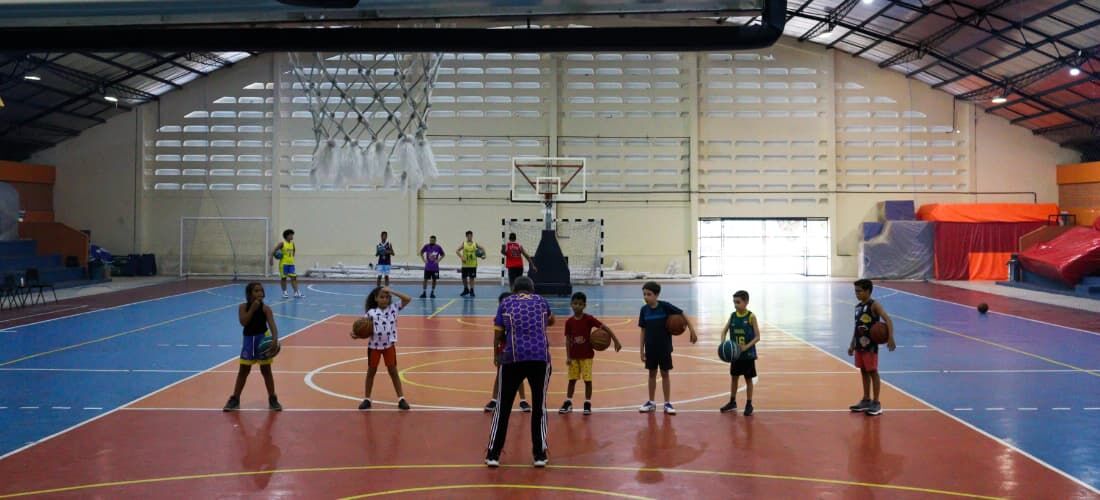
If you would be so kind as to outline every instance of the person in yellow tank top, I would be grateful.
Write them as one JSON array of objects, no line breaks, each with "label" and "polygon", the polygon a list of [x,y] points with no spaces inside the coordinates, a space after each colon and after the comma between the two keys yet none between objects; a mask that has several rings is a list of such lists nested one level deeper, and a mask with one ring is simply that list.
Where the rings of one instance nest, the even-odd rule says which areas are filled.
[{"label": "person in yellow tank top", "polygon": [[479,244],[473,241],[473,232],[468,230],[465,234],[466,239],[456,251],[456,253],[462,262],[461,273],[464,289],[460,296],[466,296],[475,297],[474,287],[477,271],[477,259],[484,259],[486,255],[485,249]]},{"label": "person in yellow tank top", "polygon": [[287,280],[290,279],[295,298],[300,298],[304,297],[299,290],[296,278],[295,265],[295,260],[296,248],[293,242],[295,232],[291,229],[287,229],[282,233],[284,241],[277,244],[270,254],[270,261],[273,266],[278,259],[278,270],[280,277],[280,284],[283,294],[283,298],[289,298],[287,290]]}]

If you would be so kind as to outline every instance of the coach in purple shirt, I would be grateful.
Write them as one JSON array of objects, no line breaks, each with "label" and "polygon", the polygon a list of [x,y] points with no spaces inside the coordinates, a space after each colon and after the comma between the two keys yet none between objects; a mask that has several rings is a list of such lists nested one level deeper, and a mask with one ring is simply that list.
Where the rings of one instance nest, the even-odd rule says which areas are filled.
[{"label": "coach in purple shirt", "polygon": [[505,443],[509,418],[516,393],[524,380],[528,380],[531,390],[533,408],[531,429],[534,463],[534,467],[544,467],[547,463],[547,419],[545,403],[546,390],[551,372],[550,354],[546,329],[555,319],[546,300],[534,292],[534,284],[530,278],[521,276],[513,283],[513,294],[500,303],[494,322],[494,346],[503,345],[500,366],[498,370],[499,392],[495,397],[499,402],[494,412],[490,433],[486,462],[489,467],[498,467],[500,455]]}]

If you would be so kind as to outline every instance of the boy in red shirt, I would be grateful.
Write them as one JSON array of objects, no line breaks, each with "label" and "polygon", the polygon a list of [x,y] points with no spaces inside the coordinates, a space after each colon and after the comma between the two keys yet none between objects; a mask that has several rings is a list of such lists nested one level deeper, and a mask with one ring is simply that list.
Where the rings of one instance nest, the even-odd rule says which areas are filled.
[{"label": "boy in red shirt", "polygon": [[583,379],[585,384],[585,400],[583,408],[583,415],[590,415],[592,410],[591,404],[592,388],[592,368],[594,352],[590,339],[593,329],[599,329],[608,333],[614,344],[615,352],[620,351],[622,347],[621,343],[609,328],[594,317],[583,312],[586,306],[586,295],[579,291],[571,296],[571,307],[574,314],[566,321],[565,328],[568,373],[569,379],[567,394],[567,398],[559,410],[560,415],[572,412],[572,399],[578,379]]}]

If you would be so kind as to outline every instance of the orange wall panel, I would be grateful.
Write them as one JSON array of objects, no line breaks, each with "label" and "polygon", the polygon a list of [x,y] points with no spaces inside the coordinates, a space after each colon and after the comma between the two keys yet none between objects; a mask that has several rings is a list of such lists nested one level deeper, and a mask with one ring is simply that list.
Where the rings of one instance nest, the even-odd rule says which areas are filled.
[{"label": "orange wall panel", "polygon": [[1057,183],[1060,185],[1071,184],[1094,183],[1100,182],[1100,162],[1090,162],[1088,163],[1061,165],[1057,166]]},{"label": "orange wall panel", "polygon": [[56,179],[56,169],[52,166],[31,164],[0,160],[0,181],[7,182],[17,182],[43,184],[54,184]]}]

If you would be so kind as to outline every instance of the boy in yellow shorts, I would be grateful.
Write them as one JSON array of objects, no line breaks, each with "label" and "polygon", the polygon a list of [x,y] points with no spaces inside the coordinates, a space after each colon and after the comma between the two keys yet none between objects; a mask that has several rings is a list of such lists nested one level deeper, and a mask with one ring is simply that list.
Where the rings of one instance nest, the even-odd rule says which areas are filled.
[{"label": "boy in yellow shorts", "polygon": [[299,290],[297,282],[297,277],[295,267],[295,261],[296,247],[293,241],[295,232],[291,229],[288,229],[283,232],[283,241],[277,244],[270,254],[270,258],[272,265],[277,259],[280,278],[280,285],[282,292],[282,297],[285,299],[289,298],[287,291],[287,280],[290,279],[295,298],[302,298],[303,296]]},{"label": "boy in yellow shorts", "polygon": [[579,291],[571,296],[571,308],[574,314],[566,321],[565,330],[567,354],[568,378],[567,398],[559,410],[560,415],[572,412],[572,399],[578,379],[583,379],[585,386],[585,401],[583,407],[583,415],[590,415],[592,411],[591,401],[592,391],[592,370],[594,355],[594,350],[591,344],[591,334],[594,329],[601,329],[609,334],[614,344],[615,352],[620,351],[622,347],[621,343],[608,327],[591,315],[584,313],[586,305],[586,295]]}]

